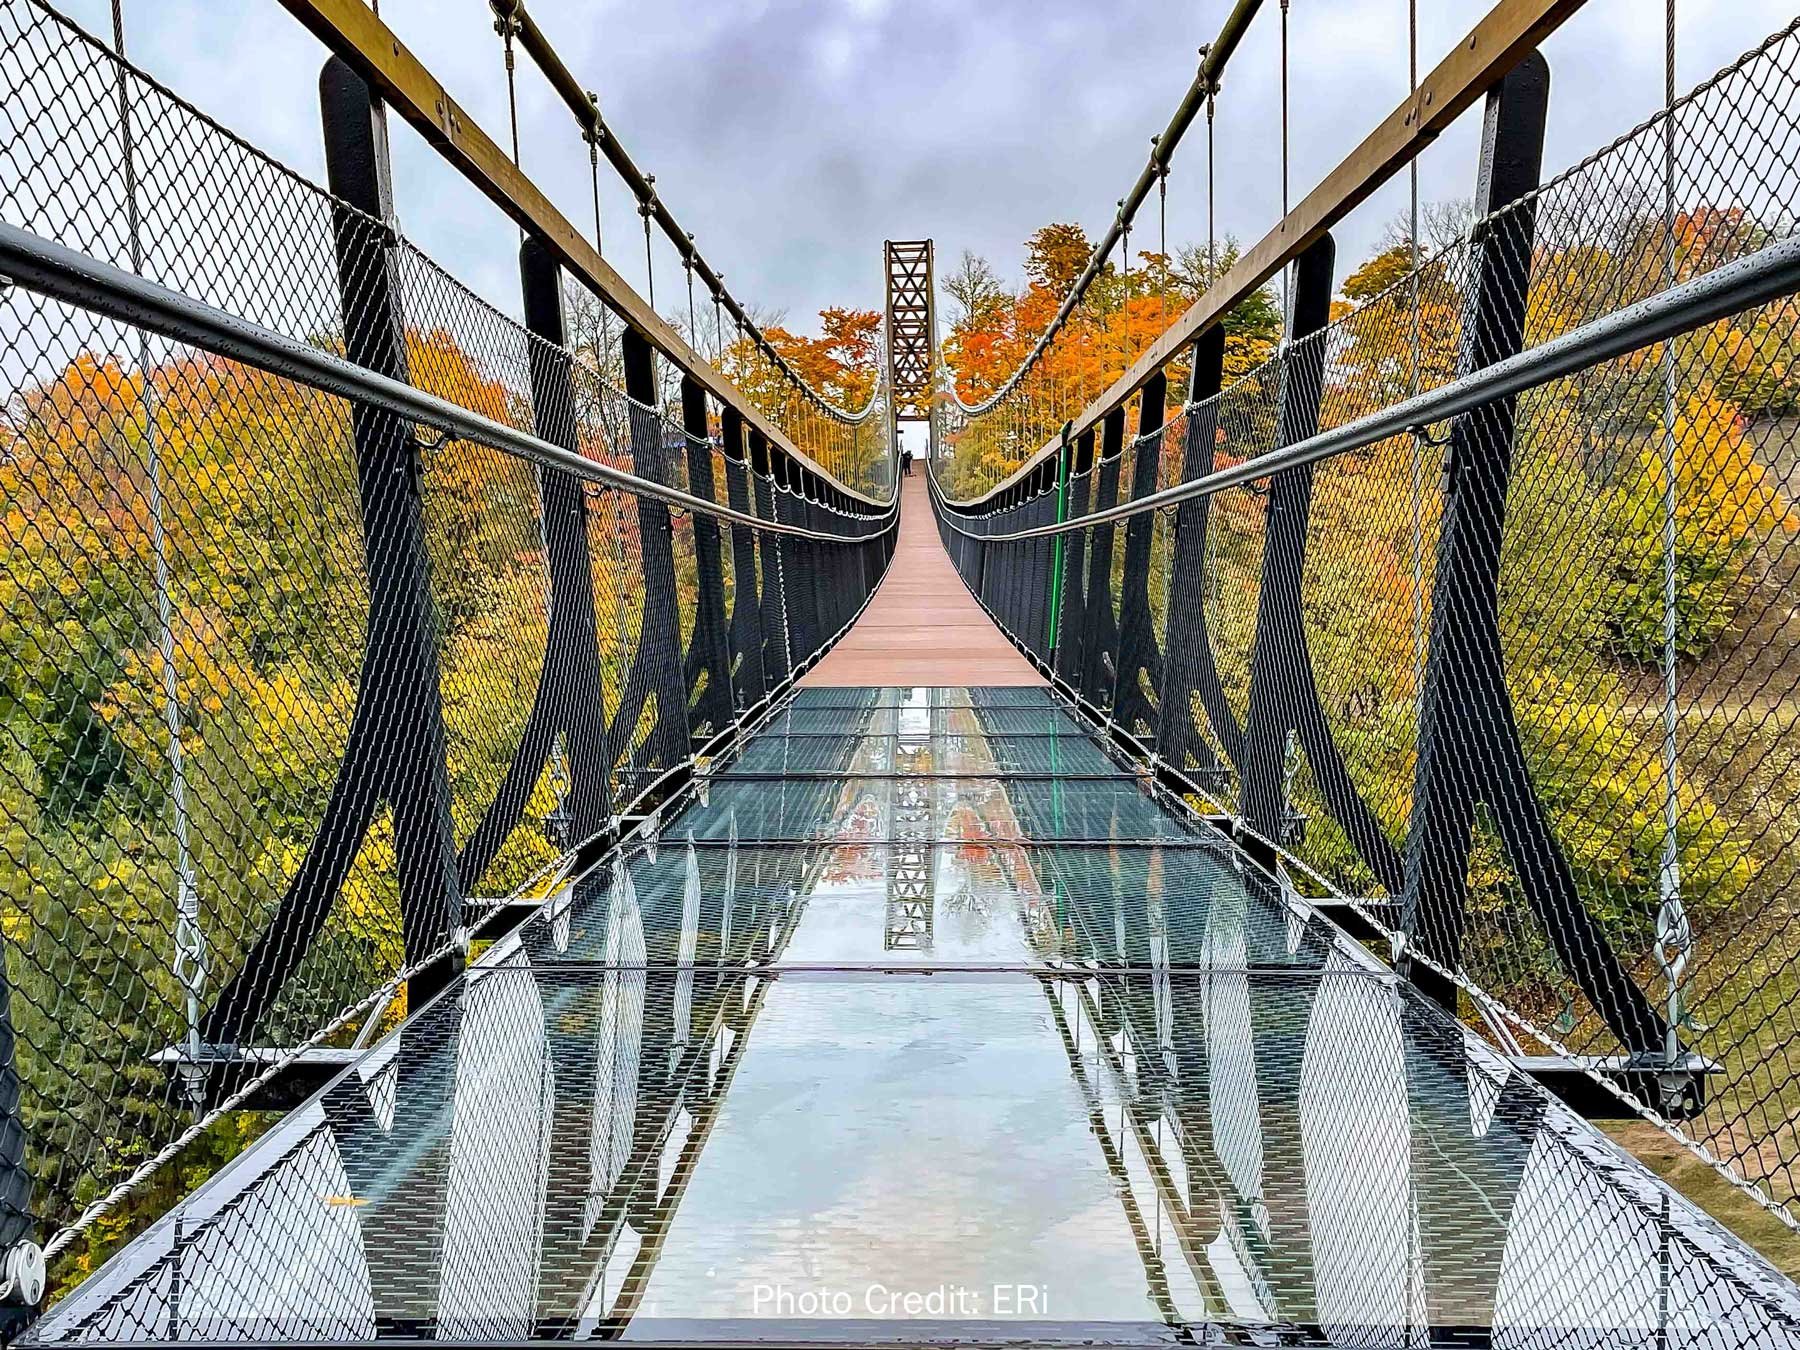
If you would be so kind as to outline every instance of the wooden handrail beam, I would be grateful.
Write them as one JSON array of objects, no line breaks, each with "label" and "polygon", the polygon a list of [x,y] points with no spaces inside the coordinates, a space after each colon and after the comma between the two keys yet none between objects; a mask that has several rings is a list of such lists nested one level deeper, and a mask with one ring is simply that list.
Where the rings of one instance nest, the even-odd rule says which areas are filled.
[{"label": "wooden handrail beam", "polygon": [[522,228],[544,240],[566,267],[655,347],[721,401],[739,410],[747,422],[804,467],[863,504],[879,507],[887,504],[847,486],[804,453],[745,396],[729,378],[699,355],[643,299],[460,106],[436,78],[362,0],[280,0],[283,5],[333,53],[347,62],[442,156]]},{"label": "wooden handrail beam", "polygon": [[[1409,96],[1308,195],[1201,296],[1108,389],[1077,416],[1067,437],[1077,438],[1132,395],[1207,328],[1217,323],[1411,161],[1463,112],[1503,78],[1521,59],[1581,7],[1585,0],[1498,0],[1472,30],[1446,55]],[[1013,485],[1057,453],[1064,437],[1060,434],[1000,483],[962,505],[977,503]]]}]

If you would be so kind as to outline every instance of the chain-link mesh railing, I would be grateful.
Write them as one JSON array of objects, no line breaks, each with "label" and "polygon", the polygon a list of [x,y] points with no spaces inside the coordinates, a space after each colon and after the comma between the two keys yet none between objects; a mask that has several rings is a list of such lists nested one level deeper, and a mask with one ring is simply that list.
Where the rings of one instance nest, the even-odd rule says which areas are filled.
[{"label": "chain-link mesh railing", "polygon": [[[1167,414],[1157,380],[1025,479],[973,505],[938,503],[942,533],[966,580],[1019,645],[1164,773],[1215,802],[1244,840],[1280,855],[1421,980],[1516,1051],[1515,1035],[1624,1091],[1795,1223],[1800,1221],[1799,933],[1792,918],[1800,797],[1793,775],[1800,646],[1794,615],[1799,316],[1794,299],[1800,40],[1792,26],[1614,145],[1538,187],[1546,73],[1532,57],[1490,97],[1480,215],[1466,236],[1333,321],[1330,240],[1297,259],[1289,341],[1277,358],[1220,391],[1223,342],[1216,329],[1193,348],[1193,399]],[[1078,521],[1124,503],[1103,525]]]},{"label": "chain-link mesh railing", "polygon": [[[891,552],[893,512],[842,490],[675,370],[668,400],[651,347],[530,242],[523,249],[526,327],[466,290],[379,220],[270,162],[32,0],[0,3],[0,186],[6,419],[0,453],[0,918],[11,1036],[0,1041],[0,1248],[31,1237],[61,1254],[65,1279],[187,1187],[164,1164],[203,1176],[256,1134],[266,1116],[231,1110],[308,1054],[361,1041],[434,985],[507,896],[537,896],[568,860],[650,805],[835,639],[873,590]],[[371,143],[367,91],[340,65],[323,82],[334,178],[356,179],[356,135]]]}]

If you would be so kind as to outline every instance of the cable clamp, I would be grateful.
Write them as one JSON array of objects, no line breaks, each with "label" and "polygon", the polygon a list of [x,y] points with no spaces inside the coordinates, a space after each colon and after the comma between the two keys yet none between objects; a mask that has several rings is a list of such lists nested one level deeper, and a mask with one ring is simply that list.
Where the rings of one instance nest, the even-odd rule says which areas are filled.
[{"label": "cable clamp", "polygon": [[1450,445],[1453,438],[1451,433],[1447,432],[1441,437],[1434,437],[1430,434],[1429,425],[1421,423],[1408,427],[1407,431],[1424,444],[1436,448],[1442,448]]},{"label": "cable clamp", "polygon": [[37,1307],[44,1297],[46,1282],[46,1262],[43,1250],[34,1240],[22,1239],[11,1246],[0,1260],[0,1303],[16,1306]]}]

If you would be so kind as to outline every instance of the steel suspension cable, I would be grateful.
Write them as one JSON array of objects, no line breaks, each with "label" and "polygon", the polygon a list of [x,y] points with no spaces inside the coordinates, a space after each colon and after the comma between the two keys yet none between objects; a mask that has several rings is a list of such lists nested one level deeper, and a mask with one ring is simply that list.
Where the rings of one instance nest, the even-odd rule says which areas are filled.
[{"label": "steel suspension cable", "polygon": [[[1290,212],[1289,92],[1289,32],[1288,28],[1290,0],[1280,0],[1280,119],[1282,220],[1286,219]],[[1286,338],[1285,326],[1291,326],[1291,280],[1294,266],[1291,261],[1283,270],[1283,290],[1284,342]]]},{"label": "steel suspension cable", "polygon": [[[1215,217],[1215,88],[1208,88],[1206,110],[1207,275],[1200,289],[1202,294],[1213,285],[1217,277]],[[1216,530],[1208,526],[1204,533],[1204,551],[1202,561],[1202,615],[1209,632],[1216,631],[1217,607]],[[1187,402],[1190,407],[1195,403],[1195,386],[1199,376],[1199,362],[1195,359],[1190,375],[1190,384]],[[1210,517],[1210,502],[1203,507]]]},{"label": "steel suspension cable", "polygon": [[1210,287],[1217,278],[1217,266],[1215,248],[1215,167],[1214,148],[1215,90],[1209,89],[1207,94],[1206,111],[1207,155],[1207,268],[1206,287]]},{"label": "steel suspension cable", "polygon": [[[638,208],[644,227],[644,248],[646,260],[647,297],[651,310],[655,310],[654,275],[651,230],[651,197],[640,200]],[[646,175],[646,181],[654,187],[654,175]]]},{"label": "steel suspension cable", "polygon": [[518,120],[516,81],[516,60],[514,44],[515,21],[508,19],[498,19],[495,24],[502,34],[511,141],[511,155],[515,167],[520,167],[520,144]]},{"label": "steel suspension cable", "polygon": [[[1410,488],[1413,588],[1413,655],[1415,690],[1422,689],[1426,647],[1425,640],[1423,561],[1423,518],[1424,504],[1423,429],[1415,429],[1410,440]],[[1422,328],[1420,277],[1421,251],[1419,236],[1419,179],[1417,157],[1409,161],[1409,218],[1411,345],[1410,395],[1416,397],[1422,389],[1421,368]],[[1408,0],[1408,69],[1409,95],[1416,98],[1418,87],[1418,21],[1417,0]]]},{"label": "steel suspension cable", "polygon": [[[193,861],[185,761],[184,724],[176,671],[171,568],[166,523],[165,469],[157,423],[157,408],[149,333],[139,330],[138,355],[153,559],[153,583],[158,625],[158,650],[176,851],[177,898],[171,969],[184,994],[189,1065],[184,1066],[183,1083],[191,1107],[198,1115],[205,1107],[205,1071],[198,1066],[201,1055],[200,1025],[207,973],[207,948],[200,920],[197,878]],[[111,0],[112,39],[119,60],[117,94],[125,189],[129,259],[133,273],[144,273],[141,214],[139,209],[135,143],[131,131],[123,0]]]},{"label": "steel suspension cable", "polygon": [[686,280],[688,319],[688,336],[690,342],[697,351],[699,339],[695,317],[692,259],[690,254],[683,261]]},{"label": "steel suspension cable", "polygon": [[[1130,226],[1127,220],[1122,233],[1123,293],[1123,335],[1127,367],[1131,360],[1131,275]],[[1122,216],[1125,200],[1120,199],[1118,206]]]},{"label": "steel suspension cable", "polygon": [[[590,152],[590,171],[594,224],[594,243],[596,254],[604,259],[601,202],[599,184],[597,134],[590,134],[588,139]],[[607,354],[610,347],[609,308],[603,299],[598,301],[598,342],[594,355],[595,375],[603,381],[607,378]]]},{"label": "steel suspension cable", "polygon": [[[1666,1056],[1671,1065],[1680,1058],[1679,1027],[1682,1017],[1683,982],[1692,946],[1692,932],[1682,899],[1679,851],[1678,740],[1678,631],[1677,526],[1679,451],[1676,429],[1678,406],[1674,335],[1664,341],[1660,359],[1664,402],[1661,453],[1663,483],[1662,524],[1663,581],[1662,610],[1663,833],[1659,877],[1659,906],[1655,929],[1655,958],[1666,981]],[[1665,0],[1663,164],[1664,174],[1664,289],[1674,288],[1677,272],[1676,227],[1676,0]]]},{"label": "steel suspension cable", "polygon": [[[875,398],[861,411],[840,408],[799,374],[749,317],[742,304],[722,288],[722,273],[713,268],[693,244],[693,234],[681,232],[675,218],[654,190],[655,175],[643,173],[604,123],[595,94],[581,87],[521,0],[488,0],[497,17],[510,22],[526,55],[533,59],[576,120],[591,147],[604,146],[604,154],[630,192],[637,198],[649,232],[651,218],[698,272],[701,282],[714,291],[756,348],[784,379],[797,387],[803,398],[834,421],[858,424],[873,413]],[[653,265],[647,260],[647,272],[653,272]],[[646,283],[653,289],[653,274]]]},{"label": "steel suspension cable", "polygon": [[[1201,48],[1200,66],[1167,126],[1153,141],[1152,155],[1124,200],[1125,209],[1117,214],[1106,235],[1091,248],[1085,267],[1063,299],[1062,304],[1015,369],[973,403],[964,402],[952,382],[945,391],[965,417],[977,417],[997,407],[1037,364],[1072,317],[1075,309],[1110,261],[1112,251],[1154,184],[1159,170],[1168,167],[1182,136],[1218,86],[1219,78],[1260,6],[1262,0],[1238,0],[1214,43]],[[1087,391],[1083,383],[1083,403]]]},{"label": "steel suspension cable", "polygon": [[591,180],[596,253],[604,257],[602,243],[602,222],[598,175],[598,146],[591,138],[589,142],[590,154],[590,172]]},{"label": "steel suspension cable", "polygon": [[1159,176],[1159,252],[1162,259],[1162,275],[1159,281],[1159,319],[1161,327],[1166,329],[1168,320],[1167,307],[1169,276],[1169,261],[1167,237],[1166,205],[1168,170],[1165,165]]}]

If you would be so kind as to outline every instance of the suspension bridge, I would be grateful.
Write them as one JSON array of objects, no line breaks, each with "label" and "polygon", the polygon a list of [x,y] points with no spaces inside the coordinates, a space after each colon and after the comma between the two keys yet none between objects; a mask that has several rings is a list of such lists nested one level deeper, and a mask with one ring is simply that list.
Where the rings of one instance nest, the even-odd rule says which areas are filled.
[{"label": "suspension bridge", "polygon": [[[512,136],[491,134],[362,0],[279,0],[318,43],[325,182],[296,174],[132,64],[124,6],[92,34],[47,0],[0,0],[0,271],[7,417],[0,461],[0,1309],[18,1344],[628,1340],[657,1343],[1260,1344],[1775,1347],[1800,1344],[1800,993],[1796,449],[1800,407],[1800,17],[1684,88],[1670,0],[1660,110],[1565,170],[1545,165],[1553,34],[1583,21],[1582,0],[1500,0],[1422,68],[1415,5],[1393,6],[1409,91],[1337,167],[1292,201],[1288,35],[1308,4],[1231,5],[1103,235],[1057,279],[1028,286],[987,366],[980,307],[940,278],[934,240],[887,240],[875,351],[826,388],[711,264],[524,0],[491,0]],[[415,136],[520,230],[518,308],[500,309],[407,239],[388,154]],[[1215,119],[1256,26],[1279,29],[1281,214],[1243,250],[1214,233]],[[586,153],[594,218],[572,221],[521,167],[518,74],[538,70]],[[1424,240],[1417,162],[1461,118],[1480,122],[1472,210]],[[1411,178],[1405,225],[1366,266],[1341,267],[1334,233],[1387,184]],[[1176,264],[1165,207],[1177,171],[1205,184],[1208,239]]]}]

